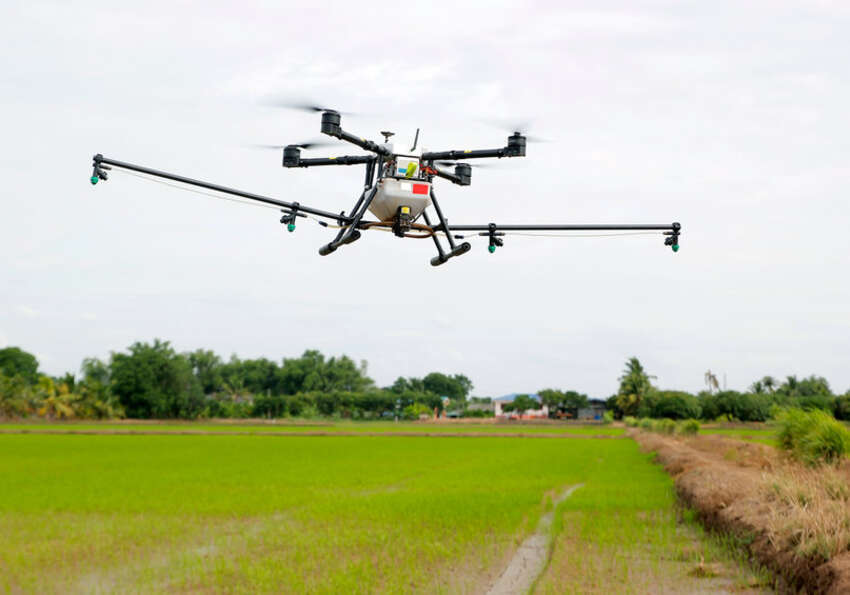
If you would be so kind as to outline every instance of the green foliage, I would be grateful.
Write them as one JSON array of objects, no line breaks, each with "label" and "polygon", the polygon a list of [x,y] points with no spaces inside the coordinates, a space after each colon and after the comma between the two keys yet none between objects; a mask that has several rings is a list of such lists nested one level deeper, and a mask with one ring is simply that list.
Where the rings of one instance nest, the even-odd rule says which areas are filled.
[{"label": "green foliage", "polygon": [[574,418],[578,416],[578,409],[589,407],[589,399],[587,395],[573,390],[564,391],[553,389],[544,389],[537,392],[543,405],[548,405],[551,416],[558,413],[567,414]]},{"label": "green foliage", "polygon": [[603,414],[602,418],[602,422],[607,425],[607,424],[611,424],[614,420],[614,413],[611,411],[606,410]]},{"label": "green foliage", "polygon": [[192,367],[187,357],[177,354],[168,343],[157,339],[151,344],[137,342],[130,347],[127,353],[113,353],[110,364],[111,389],[129,417],[142,418],[196,418],[205,407],[200,384],[192,372]]},{"label": "green foliage", "polygon": [[404,408],[402,414],[403,419],[408,420],[416,420],[420,418],[420,416],[426,416],[430,417],[433,413],[433,410],[421,403],[412,403]]},{"label": "green foliage", "polygon": [[628,427],[638,427],[639,421],[638,419],[632,416],[627,416],[623,418],[623,420],[624,424]]},{"label": "green foliage", "polygon": [[677,424],[676,433],[684,435],[695,435],[699,433],[700,427],[700,423],[695,419],[689,419],[682,421]]},{"label": "green foliage", "polygon": [[653,419],[652,430],[658,433],[667,434],[671,434],[675,433],[676,429],[676,423],[673,419],[664,418],[666,419],[654,420]]},{"label": "green foliage", "polygon": [[644,398],[653,388],[650,381],[651,377],[646,373],[642,365],[636,357],[632,357],[626,363],[626,368],[620,379],[620,386],[614,404],[619,417],[626,415],[636,415]]},{"label": "green foliage", "polygon": [[840,396],[835,399],[833,411],[836,418],[845,421],[850,421],[850,390],[848,392]]},{"label": "green foliage", "polygon": [[641,418],[638,422],[639,427],[644,430],[653,430],[653,420],[648,418]]},{"label": "green foliage", "polygon": [[426,376],[422,381],[424,390],[435,394],[439,396],[446,396],[453,400],[457,400],[464,401],[473,387],[472,383],[465,375],[457,375],[450,376],[437,372],[432,372]]},{"label": "green foliage", "polygon": [[17,347],[7,347],[0,350],[0,374],[12,378],[19,377],[28,384],[33,385],[37,383],[38,379],[38,362],[35,356]]},{"label": "green foliage", "polygon": [[540,406],[539,402],[527,394],[521,394],[516,396],[511,404],[511,410],[516,412],[521,417],[526,411],[538,409]]},{"label": "green foliage", "polygon": [[742,421],[765,421],[771,417],[771,408],[775,402],[775,396],[765,393],[742,393],[735,391],[722,391],[717,393],[702,392],[699,396],[699,401],[702,410],[701,419],[712,420],[720,418],[729,420],[734,419]]},{"label": "green foliage", "polygon": [[638,413],[640,417],[681,419],[696,418],[700,417],[702,409],[698,400],[695,396],[683,391],[663,391],[652,389],[643,398],[638,409]]},{"label": "green foliage", "polygon": [[806,411],[798,408],[790,408],[781,412],[777,417],[779,428],[778,439],[780,447],[789,452],[797,458],[811,465],[816,465],[824,462],[833,463],[841,460],[850,447],[850,432],[844,425],[829,414],[819,409]]}]

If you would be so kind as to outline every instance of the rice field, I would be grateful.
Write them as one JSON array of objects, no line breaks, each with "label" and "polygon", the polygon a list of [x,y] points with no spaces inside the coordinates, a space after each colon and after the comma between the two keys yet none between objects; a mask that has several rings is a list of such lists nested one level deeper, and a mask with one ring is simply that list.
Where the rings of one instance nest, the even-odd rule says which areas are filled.
[{"label": "rice field", "polygon": [[0,432],[44,431],[53,432],[103,432],[108,431],[146,433],[154,432],[241,433],[290,433],[389,434],[396,433],[411,434],[534,434],[604,436],[623,436],[624,428],[598,424],[562,423],[543,424],[537,423],[458,423],[396,422],[308,421],[272,420],[267,423],[252,421],[184,422],[156,422],[134,421],[110,422],[0,423]]},{"label": "rice field", "polygon": [[[185,435],[0,434],[0,590],[5,592],[202,591],[255,592],[482,592],[497,577],[520,542],[552,506],[552,498],[570,485],[584,485],[557,508],[553,559],[537,586],[541,592],[565,592],[582,581],[564,574],[563,568],[572,568],[573,549],[561,547],[563,536],[573,534],[576,518],[583,519],[581,539],[618,564],[628,559],[626,550],[601,547],[616,537],[616,528],[651,524],[641,535],[641,543],[672,556],[681,556],[681,545],[670,538],[677,530],[670,478],[631,440],[590,439],[534,440],[512,437],[441,438],[391,435],[267,436],[258,428],[254,435]],[[376,434],[404,424],[355,424],[367,434]]]}]

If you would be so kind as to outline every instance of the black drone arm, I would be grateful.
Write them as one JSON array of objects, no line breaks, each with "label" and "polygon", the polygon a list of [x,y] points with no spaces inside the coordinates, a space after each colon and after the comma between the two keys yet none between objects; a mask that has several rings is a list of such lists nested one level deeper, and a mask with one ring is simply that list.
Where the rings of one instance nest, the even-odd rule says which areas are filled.
[{"label": "black drone arm", "polygon": [[377,157],[370,155],[344,156],[321,158],[310,158],[302,159],[300,155],[300,148],[296,146],[288,146],[284,148],[283,166],[289,168],[301,167],[302,168],[318,166],[347,165],[354,165],[369,164],[375,161]]},{"label": "black drone arm", "polygon": [[526,153],[526,137],[517,132],[508,137],[508,141],[506,147],[495,149],[469,150],[456,150],[427,152],[423,152],[421,156],[422,161],[431,162],[438,160],[457,160],[485,158],[524,157]]},{"label": "black drone arm", "polygon": [[341,117],[340,113],[332,110],[326,110],[322,112],[321,132],[325,134],[353,144],[363,149],[377,154],[386,156],[390,154],[386,148],[370,140],[355,135],[341,129]]},{"label": "black drone arm", "polygon": [[[447,180],[458,185],[469,185],[470,182],[468,174],[465,178],[463,175],[453,174],[439,169],[435,167],[429,167],[427,172],[433,175]],[[457,167],[456,171],[463,168]]]},{"label": "black drone arm", "polygon": [[99,153],[93,157],[93,172],[90,180],[92,184],[96,184],[99,180],[107,180],[106,170],[114,168],[137,172],[149,176],[176,182],[250,200],[281,207],[284,211],[284,219],[290,218],[292,222],[296,216],[304,216],[305,213],[335,221],[340,225],[349,225],[352,221],[351,217],[305,206],[297,202],[289,202],[269,197],[165,172],[105,157]]},{"label": "black drone arm", "polygon": [[506,148],[501,148],[497,149],[467,150],[454,150],[426,152],[422,154],[421,158],[423,161],[442,160],[454,160],[484,158],[499,158],[513,156],[507,153]]}]

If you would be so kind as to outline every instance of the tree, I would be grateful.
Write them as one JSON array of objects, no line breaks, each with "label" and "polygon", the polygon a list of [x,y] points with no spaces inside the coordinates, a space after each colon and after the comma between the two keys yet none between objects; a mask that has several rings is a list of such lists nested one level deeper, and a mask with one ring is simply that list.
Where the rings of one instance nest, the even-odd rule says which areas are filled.
[{"label": "tree", "polygon": [[222,371],[223,363],[220,357],[211,350],[198,349],[187,354],[188,360],[192,368],[193,373],[198,380],[204,394],[207,395],[219,392],[223,390],[223,380]]},{"label": "tree", "polygon": [[541,389],[537,393],[541,400],[541,403],[549,408],[550,412],[559,411],[564,398],[564,394],[562,391],[554,389]]},{"label": "tree", "polygon": [[111,389],[130,418],[189,418],[197,416],[203,408],[203,397],[200,384],[192,372],[191,364],[185,356],[179,355],[172,349],[169,343],[156,339],[153,344],[137,342],[128,348],[129,353],[113,353],[110,362]]},{"label": "tree", "polygon": [[453,400],[465,401],[468,394],[474,385],[466,376],[457,374],[452,376],[437,372],[433,372],[424,377],[423,382],[424,389],[440,396],[446,396]]},{"label": "tree", "polygon": [[517,412],[520,418],[526,411],[538,409],[539,405],[538,401],[526,394],[520,394],[515,397],[512,403],[512,410]]},{"label": "tree", "polygon": [[719,384],[716,376],[710,369],[705,372],[704,378],[705,382],[708,387],[709,394],[719,389]]},{"label": "tree", "polygon": [[762,378],[761,383],[764,387],[767,392],[771,393],[775,392],[777,385],[777,381],[771,375],[767,375]]},{"label": "tree", "polygon": [[0,372],[6,376],[11,377],[19,376],[29,384],[32,385],[36,384],[38,380],[38,362],[35,356],[17,347],[7,347],[0,350]]},{"label": "tree", "polygon": [[663,391],[654,389],[649,391],[642,401],[638,410],[639,417],[682,419],[700,418],[702,410],[699,401],[695,396],[683,391]]},{"label": "tree", "polygon": [[778,388],[776,392],[785,404],[805,409],[821,409],[827,411],[833,411],[835,398],[826,379],[815,375],[800,379],[793,375],[787,377],[785,382]]},{"label": "tree", "polygon": [[850,421],[850,389],[843,395],[837,397],[834,403],[834,415],[837,419],[845,421]]},{"label": "tree", "polygon": [[563,391],[552,389],[544,389],[537,392],[542,404],[547,406],[550,410],[550,414],[557,413],[566,413],[575,418],[578,414],[578,410],[589,406],[589,401],[588,396],[572,390],[568,391]]},{"label": "tree", "polygon": [[640,406],[641,401],[652,388],[650,379],[655,377],[647,374],[637,357],[632,357],[626,363],[626,368],[623,374],[619,379],[620,385],[616,401],[617,408],[622,415],[636,415]]},{"label": "tree", "polygon": [[422,379],[398,377],[389,390],[395,393],[400,394],[410,391],[413,392],[425,392],[425,388]]}]

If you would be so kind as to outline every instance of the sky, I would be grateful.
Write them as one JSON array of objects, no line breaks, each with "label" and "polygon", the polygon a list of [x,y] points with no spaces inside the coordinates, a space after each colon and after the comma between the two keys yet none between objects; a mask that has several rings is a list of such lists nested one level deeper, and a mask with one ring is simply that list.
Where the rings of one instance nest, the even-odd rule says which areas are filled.
[{"label": "sky", "polygon": [[[823,375],[837,393],[850,389],[850,68],[850,5],[844,2],[674,2],[658,1],[429,3],[415,6],[343,2],[6,2],[0,8],[0,131],[0,347],[14,345],[35,353],[48,374],[78,370],[83,357],[106,357],[136,341],[169,340],[180,352],[208,347],[225,357],[296,357],[309,348],[366,361],[378,385],[435,371],[467,374],[477,395],[499,395],[556,386],[603,398],[615,392],[626,358],[637,356],[662,388],[699,391],[709,369],[730,388],[743,389],[762,375]],[[251,144],[301,142],[319,137],[320,115],[267,107],[269,97],[307,99],[356,114],[343,117],[343,128],[376,141],[388,129],[405,145],[419,126],[421,145],[430,150],[501,147],[515,122],[550,142],[529,144],[526,158],[500,161],[495,169],[474,169],[469,188],[438,181],[434,188],[450,223],[682,223],[681,250],[674,255],[659,236],[572,238],[511,237],[491,256],[485,239],[474,239],[472,252],[433,268],[434,243],[375,232],[325,258],[316,252],[332,233],[307,220],[288,234],[273,210],[225,202],[116,172],[94,188],[88,181],[93,153],[338,212],[350,209],[362,188],[362,167],[282,169],[280,152],[256,150]],[[341,144],[305,156],[360,154],[359,148]]]}]

